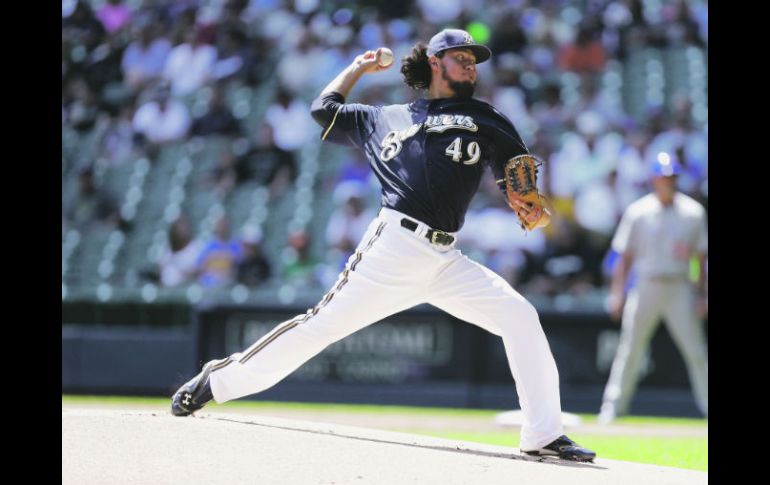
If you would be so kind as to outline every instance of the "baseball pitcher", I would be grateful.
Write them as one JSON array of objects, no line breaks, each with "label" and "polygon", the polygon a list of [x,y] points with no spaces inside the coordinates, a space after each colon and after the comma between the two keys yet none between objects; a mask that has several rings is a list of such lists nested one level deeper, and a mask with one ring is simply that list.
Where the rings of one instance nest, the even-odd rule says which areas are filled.
[{"label": "baseball pitcher", "polygon": [[596,455],[563,435],[558,371],[535,308],[496,273],[463,255],[455,246],[456,236],[486,168],[490,168],[509,206],[516,212],[523,230],[532,230],[547,224],[552,210],[536,187],[538,160],[531,156],[512,123],[495,108],[472,97],[477,81],[476,64],[490,59],[491,51],[462,30],[448,29],[433,36],[428,44],[418,43],[402,61],[401,71],[408,86],[425,92],[425,97],[401,105],[373,106],[345,102],[352,88],[363,75],[375,75],[389,66],[380,64],[382,49],[361,54],[328,85],[312,104],[312,116],[322,127],[321,140],[351,145],[362,150],[382,186],[381,208],[334,285],[315,307],[281,324],[244,351],[206,364],[200,374],[181,387],[173,397],[172,412],[180,417],[193,413],[212,399],[219,403],[257,393],[273,386],[333,342],[394,314],[425,302],[502,338],[525,419],[521,431],[520,450],[533,455],[552,455],[576,461],[592,461]]}]

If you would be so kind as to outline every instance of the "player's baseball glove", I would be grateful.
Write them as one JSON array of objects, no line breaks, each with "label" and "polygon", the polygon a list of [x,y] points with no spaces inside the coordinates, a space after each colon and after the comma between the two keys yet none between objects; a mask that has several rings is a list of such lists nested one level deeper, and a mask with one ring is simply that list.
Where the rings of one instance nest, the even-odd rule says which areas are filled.
[{"label": "player's baseball glove", "polygon": [[504,168],[507,202],[517,215],[522,229],[530,231],[540,227],[544,227],[549,224],[553,210],[548,200],[537,190],[537,181],[538,167],[543,163],[531,154],[524,154],[510,159]]}]

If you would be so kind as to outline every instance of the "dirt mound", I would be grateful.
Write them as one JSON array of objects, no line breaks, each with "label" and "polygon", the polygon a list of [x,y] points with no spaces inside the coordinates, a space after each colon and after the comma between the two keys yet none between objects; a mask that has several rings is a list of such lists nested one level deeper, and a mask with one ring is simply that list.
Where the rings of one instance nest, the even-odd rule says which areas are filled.
[{"label": "dirt mound", "polygon": [[191,484],[229,483],[314,484],[485,484],[510,483],[549,484],[553,483],[627,485],[706,484],[708,473],[680,469],[599,459],[594,464],[579,464],[548,460],[544,462],[520,455],[517,449],[347,426],[241,414],[201,413],[196,417],[177,418],[166,413],[132,410],[62,409],[62,484],[116,483]]}]

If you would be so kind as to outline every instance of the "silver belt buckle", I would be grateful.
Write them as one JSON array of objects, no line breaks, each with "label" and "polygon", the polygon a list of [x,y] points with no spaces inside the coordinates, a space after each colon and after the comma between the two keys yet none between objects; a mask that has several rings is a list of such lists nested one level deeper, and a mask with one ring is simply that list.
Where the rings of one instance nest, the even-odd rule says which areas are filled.
[{"label": "silver belt buckle", "polygon": [[[440,231],[438,231],[434,230],[434,231],[431,235],[431,243],[435,244],[439,244],[437,240],[439,236],[445,236],[447,240],[452,237],[447,233]],[[449,243],[447,244],[441,244],[444,245],[448,245]]]}]

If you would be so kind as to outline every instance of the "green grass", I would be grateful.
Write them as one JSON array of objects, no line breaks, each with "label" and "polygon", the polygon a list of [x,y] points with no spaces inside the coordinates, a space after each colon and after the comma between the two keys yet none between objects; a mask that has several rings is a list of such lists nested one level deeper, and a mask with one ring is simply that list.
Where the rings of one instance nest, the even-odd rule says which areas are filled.
[{"label": "green grass", "polygon": [[[581,434],[569,433],[570,438],[596,452],[600,458],[619,460],[704,471],[708,471],[708,438],[678,437],[616,436]],[[483,433],[451,432],[438,432],[430,430],[412,429],[397,429],[393,431],[432,436],[442,438],[513,447],[519,447],[519,434],[514,431],[506,431]]]},{"label": "green grass", "polygon": [[[706,471],[708,467],[708,437],[668,437],[580,434],[569,433],[570,437],[581,444],[596,451],[599,457],[604,458]],[[486,418],[492,420],[501,410],[487,410],[373,405],[277,402],[240,400],[216,406],[217,410],[238,409],[252,409],[256,412],[272,410],[293,410],[309,412],[316,412],[414,416]],[[517,431],[508,430],[480,433],[472,433],[448,430],[444,432],[425,429],[393,429],[399,431],[451,439],[514,447],[518,447],[519,435]],[[84,396],[62,395],[62,405],[141,406],[165,408],[169,406],[170,398],[107,396]],[[652,417],[647,416],[621,417],[615,422],[619,425],[689,427],[707,428],[708,422],[704,419]],[[585,425],[596,423],[596,415],[579,414]]]},{"label": "green grass", "polygon": [[[456,408],[442,408],[378,405],[318,403],[279,402],[267,401],[254,401],[240,400],[217,405],[218,409],[236,408],[265,409],[273,409],[309,411],[324,411],[332,413],[344,412],[349,413],[372,414],[404,414],[413,415],[418,414],[436,416],[494,417],[501,410],[483,410]],[[125,397],[117,396],[86,396],[62,395],[62,404],[86,404],[123,405],[166,406],[170,405],[170,398]]]},{"label": "green grass", "polygon": [[[626,416],[615,419],[615,422],[619,424],[650,425],[659,425],[704,427],[708,425],[707,419],[701,418],[681,418],[667,417],[645,416]],[[597,415],[593,414],[578,414],[586,425],[596,423],[597,419]]]},{"label": "green grass", "polygon": [[[458,408],[382,405],[287,402],[240,400],[216,405],[224,409],[229,407],[263,409],[290,409],[314,411],[390,414],[398,414],[444,416],[493,417],[504,410],[474,409]],[[171,397],[97,396],[73,395],[62,395],[62,403],[72,404],[85,403],[113,405],[128,405],[169,406]],[[662,425],[691,426],[707,426],[707,419],[634,416],[617,418],[616,422],[620,424],[639,424]],[[596,423],[596,414],[578,414],[585,424]]]},{"label": "green grass", "polygon": [[[218,405],[224,408],[230,407],[239,408],[270,409],[276,408],[315,411],[390,414],[418,414],[434,416],[448,416],[493,417],[503,410],[487,410],[455,408],[419,407],[406,406],[350,404],[285,402],[240,400]],[[170,402],[170,398],[111,396],[96,396],[62,395],[62,402],[71,404],[84,403],[115,405],[132,405],[167,406]],[[707,420],[703,419],[636,416],[629,416],[616,419],[617,424],[665,425],[690,426],[702,427],[707,425]],[[590,414],[576,414],[587,424],[596,423],[596,415]]]}]

